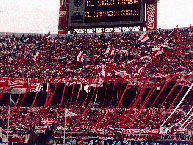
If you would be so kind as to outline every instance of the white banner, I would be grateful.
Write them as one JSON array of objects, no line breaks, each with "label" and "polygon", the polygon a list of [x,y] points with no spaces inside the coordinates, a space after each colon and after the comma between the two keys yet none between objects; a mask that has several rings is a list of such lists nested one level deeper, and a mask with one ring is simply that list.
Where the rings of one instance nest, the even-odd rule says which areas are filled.
[{"label": "white banner", "polygon": [[44,124],[49,125],[53,123],[54,123],[55,120],[52,118],[45,118],[41,120],[41,123]]},{"label": "white banner", "polygon": [[124,128],[123,133],[129,133],[140,134],[144,134],[157,133],[155,134],[159,133],[159,129],[125,129]]},{"label": "white banner", "polygon": [[26,92],[27,88],[14,88],[11,90],[11,94],[24,94]]}]

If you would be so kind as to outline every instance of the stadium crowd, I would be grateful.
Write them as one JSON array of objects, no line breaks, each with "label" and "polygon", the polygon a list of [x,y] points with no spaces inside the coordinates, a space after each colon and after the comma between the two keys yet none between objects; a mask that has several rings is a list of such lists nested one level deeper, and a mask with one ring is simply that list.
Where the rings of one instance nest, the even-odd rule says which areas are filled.
[{"label": "stadium crowd", "polygon": [[[79,79],[96,78],[131,78],[137,75],[145,77],[164,76],[177,73],[182,74],[191,73],[193,69],[193,28],[184,28],[182,29],[163,30],[157,31],[147,32],[148,39],[145,41],[140,40],[141,32],[130,32],[118,34],[82,34],[66,35],[62,37],[59,36],[55,37],[44,35],[30,35],[18,37],[14,35],[8,36],[0,36],[0,73],[1,77],[18,78],[43,78],[46,80],[50,78],[58,79],[63,78],[75,78]],[[135,140],[156,139],[172,138],[169,134],[173,135],[173,131],[170,127],[169,132],[160,134],[160,125],[165,120],[159,121],[162,116],[163,116],[167,109],[163,106],[161,108],[157,107],[139,109],[140,106],[136,105],[134,109],[128,108],[120,108],[121,105],[117,108],[107,105],[105,105],[110,107],[98,106],[86,102],[91,105],[79,107],[80,105],[75,106],[74,110],[68,110],[73,112],[77,112],[77,116],[67,117],[67,137],[81,137],[88,136],[109,138],[109,134],[115,138],[127,138]],[[41,113],[42,107],[34,107],[28,117],[29,108],[24,107],[16,108],[14,112],[11,108],[11,116],[9,122],[9,129],[12,135],[16,135],[22,137],[30,132],[30,126],[35,125],[36,127],[41,126],[45,126],[44,122],[51,122],[53,129],[61,131],[65,124],[65,111],[63,107],[58,112],[58,104],[53,106],[49,105]],[[190,101],[189,104],[183,104],[167,122],[167,127],[178,123],[182,118],[187,119],[187,112],[193,105]],[[8,121],[8,106],[0,106],[0,125],[5,131]],[[141,134],[129,133],[127,129],[155,129],[159,130],[158,133]],[[193,135],[186,133],[186,139],[192,139]],[[53,135],[62,138],[63,133],[56,133]],[[131,116],[124,120],[127,114]],[[165,118],[171,114],[170,110]],[[174,130],[180,128],[175,126]],[[138,109],[138,116],[135,115]],[[125,133],[122,132],[124,127]],[[54,124],[58,126],[54,128]],[[37,121],[34,123],[34,118]],[[108,134],[103,134],[104,131]],[[171,109],[173,111],[174,105]]]},{"label": "stadium crowd", "polygon": [[[49,78],[86,78],[107,77],[111,78],[122,77],[130,77],[141,74],[147,77],[170,74],[179,72],[184,73],[190,73],[193,69],[192,55],[193,43],[193,30],[190,28],[186,28],[180,29],[165,30],[149,32],[148,35],[149,39],[143,42],[142,43],[139,39],[142,34],[138,32],[132,32],[117,34],[99,34],[101,35],[94,34],[80,35],[76,34],[72,35],[67,35],[63,37],[55,37],[44,35],[31,35],[16,37],[14,34],[10,36],[0,36],[0,68],[1,76],[4,76],[12,78],[16,77],[21,78],[27,77]],[[103,71],[109,74],[100,73]],[[158,53],[153,50],[159,50]]]},{"label": "stadium crowd", "polygon": [[[82,107],[75,116],[68,116],[66,122],[67,129],[66,132],[66,138],[82,138],[91,137],[109,139],[118,139],[141,140],[165,140],[169,139],[178,140],[191,140],[193,137],[193,132],[188,133],[189,128],[191,130],[192,126],[190,125],[187,130],[182,132],[178,132],[179,126],[175,124],[177,124],[180,120],[188,118],[187,113],[190,109],[192,105],[183,104],[176,112],[168,122],[166,126],[166,131],[161,131],[159,125],[156,129],[154,127],[163,114],[166,112],[166,108],[164,107],[159,110],[158,108],[144,108],[136,118],[132,125],[128,128],[124,127],[120,129],[119,122],[119,116],[122,116],[122,114],[126,114],[131,110],[124,108],[119,108],[116,113],[118,116],[116,116],[112,119],[110,118],[114,115],[116,108],[104,108],[99,106],[95,104],[91,104],[88,109],[86,114],[82,117],[81,117],[87,107]],[[57,114],[58,106],[60,105],[49,105],[42,113],[35,125],[36,134],[37,136],[44,132],[51,126],[53,133],[56,142],[61,142],[63,139],[63,130],[65,123],[65,109],[61,108]],[[40,113],[42,108],[43,107],[34,107],[28,118],[28,119],[25,123],[25,119],[29,111],[29,107],[23,107],[19,109],[19,113],[17,116],[17,108],[10,119],[9,125],[10,134],[10,140],[14,141],[18,141],[19,138],[23,138],[23,142],[27,139],[29,139],[29,135],[33,122]],[[8,106],[0,106],[1,113],[0,118],[1,123],[1,127],[5,130],[7,127],[8,110]],[[140,132],[139,130],[144,128],[144,126],[148,123],[149,119],[152,122],[145,128],[153,131],[148,132]],[[132,112],[130,118],[128,118],[126,124],[130,122],[132,117],[134,116],[139,108],[135,108]],[[73,126],[80,117],[81,121],[75,126]],[[80,106],[76,106],[75,112]],[[171,128],[172,125],[176,125],[172,129]],[[2,133],[6,136],[6,131]],[[148,115],[144,115],[147,113],[148,111]],[[110,121],[107,125],[107,123],[110,119]],[[168,115],[172,114],[170,112]],[[13,111],[12,107],[11,112]],[[156,114],[156,117],[153,116]]]}]

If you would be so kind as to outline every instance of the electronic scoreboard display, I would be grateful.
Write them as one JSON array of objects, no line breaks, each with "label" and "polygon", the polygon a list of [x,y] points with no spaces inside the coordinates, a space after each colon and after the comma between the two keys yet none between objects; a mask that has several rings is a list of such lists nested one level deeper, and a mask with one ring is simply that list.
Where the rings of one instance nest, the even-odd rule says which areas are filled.
[{"label": "electronic scoreboard display", "polygon": [[136,24],[140,24],[144,23],[145,17],[144,11],[145,7],[143,0],[70,0],[69,5],[69,19],[68,23],[69,27],[93,27],[102,26],[106,27],[119,26],[127,26]]}]

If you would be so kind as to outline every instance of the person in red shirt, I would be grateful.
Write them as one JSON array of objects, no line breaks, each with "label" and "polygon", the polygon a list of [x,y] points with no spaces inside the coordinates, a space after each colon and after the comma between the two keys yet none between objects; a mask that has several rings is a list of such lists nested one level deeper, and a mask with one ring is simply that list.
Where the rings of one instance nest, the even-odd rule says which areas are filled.
[{"label": "person in red shirt", "polygon": [[24,143],[24,138],[20,137],[18,141],[20,143]]},{"label": "person in red shirt", "polygon": [[84,143],[82,139],[78,142],[78,145],[83,145]]}]

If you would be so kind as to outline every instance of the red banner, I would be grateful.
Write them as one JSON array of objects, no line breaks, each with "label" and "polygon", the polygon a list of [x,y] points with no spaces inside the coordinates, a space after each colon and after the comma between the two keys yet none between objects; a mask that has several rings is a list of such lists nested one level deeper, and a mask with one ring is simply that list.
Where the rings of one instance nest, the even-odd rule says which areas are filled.
[{"label": "red banner", "polygon": [[59,21],[58,30],[58,34],[66,34],[67,33],[68,23],[68,8],[62,5],[60,8],[59,13]]},{"label": "red banner", "polygon": [[149,31],[153,30],[157,30],[157,2],[155,3],[147,3],[146,6],[146,30]]}]

